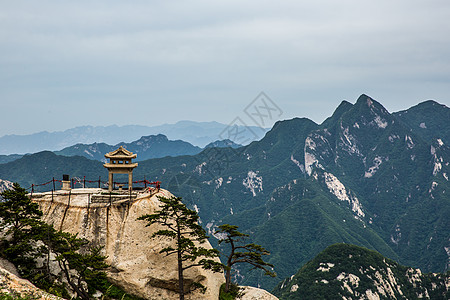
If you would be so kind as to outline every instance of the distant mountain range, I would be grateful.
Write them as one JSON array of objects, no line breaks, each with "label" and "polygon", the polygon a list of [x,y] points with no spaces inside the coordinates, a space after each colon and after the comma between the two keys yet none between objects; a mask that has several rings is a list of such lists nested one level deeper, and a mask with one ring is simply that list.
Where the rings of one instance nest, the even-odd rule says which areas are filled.
[{"label": "distant mountain range", "polygon": [[[366,95],[361,95],[354,104],[345,101],[340,104],[332,115],[320,125],[304,117],[279,122],[260,140],[239,148],[207,148],[195,155],[157,158],[141,161],[134,172],[134,178],[144,177],[162,182],[162,187],[183,198],[188,206],[198,211],[203,225],[212,237],[218,225],[225,223],[238,225],[241,231],[249,234],[252,242],[262,245],[272,253],[267,260],[274,265],[279,278],[264,277],[260,272],[249,272],[245,266],[236,270],[236,280],[245,285],[258,285],[269,290],[277,286],[280,281],[297,273],[299,269],[328,246],[337,243],[350,243],[377,251],[390,259],[426,272],[444,272],[450,269],[450,187],[449,108],[432,101],[427,101],[401,112],[390,113],[378,102]],[[0,178],[29,187],[32,183],[41,183],[64,174],[92,179],[106,178],[107,173],[100,162],[80,157],[66,157],[48,152],[40,152],[0,165]],[[210,239],[211,244],[217,246],[215,239]]]},{"label": "distant mountain range", "polygon": [[5,163],[7,163],[18,159],[22,157],[23,157],[23,155],[17,154],[12,154],[8,155],[0,155],[0,164]]},{"label": "distant mountain range", "polygon": [[[77,144],[63,149],[59,151],[52,151],[56,154],[66,156],[82,156],[87,158],[106,162],[104,155],[116,149],[121,146],[138,155],[137,156],[136,161],[141,161],[153,158],[159,158],[167,156],[196,155],[203,150],[203,149],[181,140],[169,140],[165,135],[159,134],[160,135],[142,136],[139,140],[129,143],[119,143],[115,145],[109,145],[105,143],[81,144]],[[222,148],[226,147],[237,148],[242,146],[227,139],[220,141],[218,140],[206,145],[205,149],[213,147],[217,147]],[[8,163],[23,157],[23,155],[15,154],[10,155],[0,155],[0,163]]]},{"label": "distant mountain range", "polygon": [[200,152],[202,148],[194,146],[190,143],[179,140],[173,141],[169,140],[165,135],[159,134],[160,135],[142,136],[139,140],[129,143],[120,143],[116,145],[109,145],[105,143],[83,144],[79,144],[65,148],[60,151],[55,151],[55,154],[67,156],[73,156],[77,155],[86,157],[87,158],[106,162],[104,155],[109,152],[116,150],[120,145],[137,155],[136,161],[140,161],[155,158],[169,156],[190,155],[194,155]]},{"label": "distant mountain range", "polygon": [[216,122],[205,122],[181,121],[174,124],[167,124],[156,126],[129,125],[125,126],[83,126],[70,129],[64,131],[48,132],[43,132],[27,135],[7,135],[0,138],[0,154],[6,155],[13,154],[17,154],[34,153],[45,150],[52,151],[58,151],[76,144],[81,144],[104,143],[114,145],[120,143],[130,143],[144,136],[163,134],[167,136],[169,140],[182,140],[190,143],[198,147],[203,148],[210,143],[219,140],[230,139],[239,144],[244,144],[262,138],[268,129],[255,126],[232,125],[241,133],[242,141],[234,140],[229,135],[227,130],[230,126]]},{"label": "distant mountain range", "polygon": [[[67,156],[83,156],[87,158],[106,162],[104,155],[105,154],[114,150],[121,146],[137,155],[136,161],[141,161],[153,158],[158,158],[168,156],[195,155],[202,151],[203,149],[184,141],[178,140],[173,141],[168,139],[165,135],[159,134],[158,135],[144,136],[138,140],[130,143],[120,143],[116,145],[110,145],[103,143],[96,143],[88,145],[84,144],[79,144],[62,149],[64,150],[54,152],[55,154]],[[228,140],[211,142],[204,148],[217,147],[228,147],[237,148],[242,146]]]}]

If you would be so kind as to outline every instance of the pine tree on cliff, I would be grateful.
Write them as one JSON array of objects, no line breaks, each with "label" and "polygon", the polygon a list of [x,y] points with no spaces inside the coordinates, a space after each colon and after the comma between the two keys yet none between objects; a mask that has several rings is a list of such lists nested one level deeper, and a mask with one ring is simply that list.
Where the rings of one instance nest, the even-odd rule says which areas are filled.
[{"label": "pine tree on cliff", "polygon": [[56,260],[68,283],[72,289],[80,299],[87,300],[91,299],[93,291],[89,286],[98,286],[100,281],[106,281],[106,275],[105,271],[108,266],[105,262],[106,256],[101,255],[101,251],[102,247],[92,247],[88,246],[89,242],[85,239],[79,238],[76,235],[65,232],[55,230],[51,226],[51,233],[48,240],[43,239],[47,246],[52,248],[52,252],[56,254]]},{"label": "pine tree on cliff", "polygon": [[223,265],[213,259],[219,256],[219,252],[215,249],[208,249],[200,246],[208,238],[204,229],[198,223],[199,218],[196,212],[187,208],[182,202],[181,197],[170,197],[170,198],[158,196],[158,198],[161,202],[160,209],[153,214],[149,214],[139,217],[138,220],[147,221],[146,227],[156,223],[162,225],[165,229],[158,230],[151,237],[168,237],[175,241],[175,245],[164,248],[159,252],[168,255],[177,254],[178,281],[179,299],[183,300],[185,294],[196,288],[200,288],[203,292],[207,289],[199,282],[194,282],[192,286],[185,287],[183,271],[196,266],[199,266],[205,269],[209,269],[215,272],[219,272],[223,269]]},{"label": "pine tree on cliff", "polygon": [[229,292],[231,285],[231,270],[234,265],[240,263],[244,263],[252,265],[254,270],[256,268],[265,270],[265,274],[273,277],[277,275],[272,271],[273,265],[268,263],[263,260],[262,256],[271,254],[271,253],[261,246],[253,243],[241,245],[242,243],[249,235],[242,233],[237,230],[238,226],[234,225],[224,224],[219,226],[219,230],[215,232],[223,237],[219,239],[219,244],[224,243],[228,244],[231,247],[229,255],[225,255],[227,260],[225,271],[226,282],[225,287],[225,292]]},{"label": "pine tree on cliff", "polygon": [[40,288],[52,293],[69,296],[63,284],[57,282],[58,274],[50,268],[52,254],[56,254],[56,259],[70,286],[80,299],[89,300],[93,291],[90,287],[99,285],[99,281],[107,279],[104,271],[108,266],[105,262],[106,257],[101,254],[101,247],[87,247],[88,241],[69,233],[55,230],[53,226],[40,220],[43,214],[37,203],[32,202],[25,189],[15,182],[12,189],[4,191],[0,194],[4,201],[0,203],[0,228],[1,232],[0,243],[0,255],[13,263],[18,269],[21,276],[28,279]]},{"label": "pine tree on cliff", "polygon": [[27,191],[17,183],[14,183],[12,189],[3,191],[0,195],[5,201],[0,202],[0,229],[2,232],[0,246],[0,255],[4,257],[15,264],[22,276],[27,277],[36,266],[35,259],[39,254],[32,245],[34,228],[41,223],[40,219],[42,214],[37,204],[32,202],[27,195]]}]

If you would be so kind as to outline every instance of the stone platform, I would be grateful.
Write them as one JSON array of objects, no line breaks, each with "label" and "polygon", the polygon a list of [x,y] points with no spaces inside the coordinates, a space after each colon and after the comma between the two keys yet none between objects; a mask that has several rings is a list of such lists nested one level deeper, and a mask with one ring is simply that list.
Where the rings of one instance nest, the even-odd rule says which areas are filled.
[{"label": "stone platform", "polygon": [[121,203],[132,202],[140,198],[150,197],[158,192],[158,190],[154,188],[149,188],[138,191],[119,190],[110,192],[106,189],[96,188],[77,188],[79,189],[64,190],[60,190],[38,193],[29,194],[32,200],[37,202],[42,201],[46,201],[64,204],[76,207],[81,207],[104,206]]}]

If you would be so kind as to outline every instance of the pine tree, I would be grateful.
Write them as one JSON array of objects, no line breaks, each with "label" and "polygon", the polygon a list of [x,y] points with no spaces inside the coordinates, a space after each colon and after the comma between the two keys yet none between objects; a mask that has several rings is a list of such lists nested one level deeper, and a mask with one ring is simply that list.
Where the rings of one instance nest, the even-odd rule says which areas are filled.
[{"label": "pine tree", "polygon": [[77,237],[76,235],[60,231],[54,233],[53,247],[52,251],[57,255],[56,260],[64,274],[66,279],[73,291],[75,291],[81,299],[88,300],[91,298],[91,292],[88,288],[92,284],[98,283],[98,281],[106,279],[106,274],[104,271],[108,266],[105,262],[106,256],[101,255],[101,251],[102,247],[88,247],[88,241]]},{"label": "pine tree", "polygon": [[[160,209],[153,214],[148,214],[140,217],[137,219],[147,221],[146,227],[156,223],[165,227],[165,229],[158,230],[152,236],[152,238],[159,236],[168,237],[175,241],[175,247],[170,246],[163,249],[159,252],[168,255],[177,254],[178,281],[179,299],[183,300],[185,293],[189,292],[190,287],[184,287],[184,271],[195,266],[199,266],[205,269],[209,269],[215,272],[222,271],[223,265],[213,259],[219,256],[219,252],[215,249],[206,249],[200,245],[208,238],[204,229],[198,223],[198,214],[193,210],[188,209],[182,202],[181,197],[169,197],[171,198],[157,196],[161,203]],[[194,282],[193,286],[201,288],[203,292],[207,289],[199,282]]]},{"label": "pine tree", "polygon": [[[44,223],[39,228],[36,228],[36,238],[44,244],[40,248],[42,267],[38,269],[34,277],[36,284],[45,289],[62,289],[57,283],[57,274],[52,273],[50,266],[53,261],[57,262],[71,290],[77,294],[79,298],[86,300],[91,298],[92,290],[88,290],[90,286],[99,286],[101,281],[106,279],[106,274],[104,271],[108,266],[105,261],[107,257],[100,254],[103,247],[91,247],[86,239],[78,238],[77,235],[55,230],[53,226]],[[51,254],[55,254],[56,258],[52,261]]]},{"label": "pine tree", "polygon": [[[2,256],[13,263],[18,269],[22,277],[29,279],[39,287],[48,291],[57,289],[59,293],[66,293],[64,286],[57,283],[57,274],[52,273],[50,266],[51,262],[51,253],[56,254],[56,259],[66,279],[73,291],[77,293],[78,297],[85,300],[90,299],[91,293],[89,286],[96,283],[100,280],[106,280],[106,275],[104,271],[108,266],[105,262],[106,257],[101,255],[101,247],[88,247],[88,241],[69,233],[55,230],[53,226],[39,220],[43,214],[39,209],[38,204],[31,201],[25,189],[21,188],[19,184],[14,184],[12,189],[0,193],[5,202],[0,202],[0,229],[2,229],[1,252]],[[38,267],[37,260],[39,260],[42,267]]]},{"label": "pine tree", "polygon": [[0,229],[2,229],[1,244],[1,255],[16,265],[21,275],[26,277],[36,266],[35,259],[39,254],[33,246],[33,229],[43,222],[40,220],[42,213],[39,209],[38,204],[32,202],[28,196],[26,190],[17,183],[14,183],[12,189],[3,191],[0,196],[5,200],[0,203]]},{"label": "pine tree", "polygon": [[242,233],[237,230],[238,226],[234,225],[224,224],[218,227],[219,229],[216,233],[223,237],[219,239],[219,244],[224,243],[229,244],[231,248],[229,254],[225,255],[227,260],[225,270],[226,285],[225,286],[225,292],[229,292],[231,285],[231,270],[234,265],[240,263],[246,263],[252,265],[253,269],[257,268],[265,271],[265,275],[274,277],[277,275],[272,271],[273,265],[264,261],[262,257],[264,255],[270,255],[270,252],[261,246],[253,243],[242,245],[241,244],[249,235]]}]

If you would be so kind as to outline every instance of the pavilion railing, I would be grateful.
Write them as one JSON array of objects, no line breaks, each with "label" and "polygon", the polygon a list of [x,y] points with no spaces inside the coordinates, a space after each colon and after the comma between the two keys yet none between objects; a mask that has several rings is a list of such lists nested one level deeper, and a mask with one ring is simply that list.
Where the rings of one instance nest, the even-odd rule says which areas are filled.
[{"label": "pavilion railing", "polygon": [[[103,188],[107,189],[110,184],[106,181],[102,181],[100,176],[97,180],[87,180],[85,175],[83,178],[75,177],[70,179],[70,188],[84,188],[93,187],[94,184],[96,188]],[[50,181],[38,184],[32,184],[29,188],[25,189],[28,190],[32,193],[37,192],[38,189],[42,191],[42,187],[46,191],[55,191],[58,183],[62,188],[63,180],[58,180],[53,177]],[[159,190],[161,183],[160,181],[150,181],[144,178],[143,180],[139,180],[133,181],[133,189],[136,188],[146,189],[149,186],[153,186]],[[123,186],[128,186],[128,182],[121,182],[113,181],[113,188]],[[51,188],[46,188],[49,184]],[[136,183],[137,187],[134,187]]]}]

